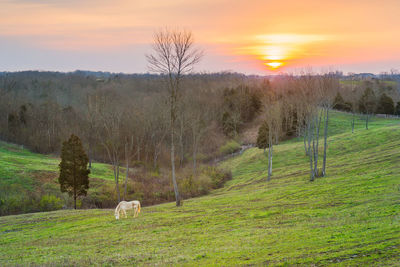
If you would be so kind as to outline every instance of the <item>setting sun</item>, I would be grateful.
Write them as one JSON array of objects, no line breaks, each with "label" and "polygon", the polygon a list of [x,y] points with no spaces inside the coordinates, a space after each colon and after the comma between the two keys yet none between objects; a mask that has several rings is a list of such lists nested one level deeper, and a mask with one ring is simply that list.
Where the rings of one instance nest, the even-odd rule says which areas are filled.
[{"label": "setting sun", "polygon": [[283,63],[281,62],[270,62],[266,63],[263,63],[266,65],[270,67],[270,69],[274,70],[277,69],[283,65]]},{"label": "setting sun", "polygon": [[245,53],[248,53],[252,55],[258,60],[262,61],[263,64],[268,67],[269,70],[274,71],[286,65],[291,65],[295,60],[303,58],[311,54],[316,54],[314,46],[332,38],[324,35],[302,34],[283,33],[281,34],[258,35],[254,37],[254,45],[244,49]]}]

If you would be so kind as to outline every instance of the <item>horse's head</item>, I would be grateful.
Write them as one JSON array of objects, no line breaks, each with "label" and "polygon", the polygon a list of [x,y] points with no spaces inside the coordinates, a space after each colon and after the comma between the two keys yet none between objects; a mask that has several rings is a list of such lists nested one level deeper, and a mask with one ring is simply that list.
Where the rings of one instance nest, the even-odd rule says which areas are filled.
[{"label": "horse's head", "polygon": [[116,219],[119,220],[119,214],[115,214]]}]

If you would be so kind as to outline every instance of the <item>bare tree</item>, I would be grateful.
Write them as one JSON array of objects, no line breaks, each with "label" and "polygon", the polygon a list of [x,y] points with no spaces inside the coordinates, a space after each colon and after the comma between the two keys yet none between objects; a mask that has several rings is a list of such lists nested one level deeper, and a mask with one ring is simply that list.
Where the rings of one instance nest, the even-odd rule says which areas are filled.
[{"label": "bare tree", "polygon": [[126,200],[127,192],[127,183],[129,176],[129,163],[131,154],[132,154],[134,142],[134,137],[132,134],[131,137],[126,137],[124,148],[125,150],[126,169],[126,173],[124,185],[124,189],[123,200]]},{"label": "bare tree", "polygon": [[[308,154],[310,161],[310,181],[314,181],[315,177],[326,175],[327,140],[328,135],[329,111],[332,105],[332,99],[339,86],[338,80],[334,73],[330,72],[330,73],[319,75],[308,73],[301,76],[300,80],[303,91],[308,97],[307,102],[307,110],[306,114],[307,128],[306,134],[308,138],[308,148],[305,154]],[[324,150],[322,168],[320,173],[318,169],[319,149],[319,140],[321,124],[324,121]]]},{"label": "bare tree", "polygon": [[93,146],[94,142],[95,134],[98,124],[98,116],[99,106],[98,95],[96,94],[87,94],[86,101],[87,109],[86,118],[88,126],[86,133],[88,144],[88,148],[89,168],[90,170],[92,166],[93,152]]},{"label": "bare tree", "polygon": [[273,147],[273,145],[278,143],[281,132],[282,122],[282,112],[280,102],[276,101],[275,103],[269,103],[266,107],[266,119],[265,121],[268,127],[268,172],[267,181],[270,181],[272,174]]},{"label": "bare tree", "polygon": [[[329,111],[332,106],[332,100],[334,95],[339,88],[339,81],[335,75],[331,72],[322,76],[320,79],[321,95],[321,106],[324,113],[324,152],[323,157],[322,176],[326,176],[326,169],[327,149],[328,128],[329,118]],[[354,113],[353,115],[353,128],[354,126]]]},{"label": "bare tree", "polygon": [[99,140],[106,151],[109,160],[113,166],[114,179],[115,181],[117,196],[118,204],[121,200],[120,195],[119,181],[120,167],[121,150],[123,141],[121,128],[123,117],[123,111],[116,95],[108,95],[106,91],[105,94],[99,96],[100,105],[98,117],[99,117],[100,130],[97,131]]},{"label": "bare tree", "polygon": [[319,89],[317,85],[317,78],[310,70],[300,76],[297,81],[297,86],[299,90],[303,96],[304,104],[304,118],[306,122],[306,125],[304,133],[307,138],[307,146],[306,153],[309,157],[310,169],[310,181],[314,181],[314,180],[318,173],[317,167],[318,165],[318,144],[319,130],[322,112],[320,115],[319,113],[318,102],[320,98]]},{"label": "bare tree", "polygon": [[155,33],[154,37],[153,54],[146,56],[149,64],[149,69],[154,72],[162,74],[165,78],[165,83],[169,94],[170,114],[171,155],[171,165],[172,179],[177,206],[181,206],[181,201],[176,180],[175,171],[175,125],[177,114],[177,104],[179,100],[182,78],[183,80],[184,75],[192,71],[194,65],[199,62],[202,56],[202,52],[194,48],[194,42],[192,33],[188,31],[184,31],[164,29]]},{"label": "bare tree", "polygon": [[193,170],[193,175],[196,176],[197,166],[197,155],[199,148],[201,142],[203,137],[206,133],[209,127],[208,122],[212,120],[210,119],[211,115],[211,111],[209,109],[205,110],[203,108],[206,102],[200,97],[192,96],[188,99],[188,103],[190,103],[190,110],[188,110],[188,122],[191,133],[192,150]]}]

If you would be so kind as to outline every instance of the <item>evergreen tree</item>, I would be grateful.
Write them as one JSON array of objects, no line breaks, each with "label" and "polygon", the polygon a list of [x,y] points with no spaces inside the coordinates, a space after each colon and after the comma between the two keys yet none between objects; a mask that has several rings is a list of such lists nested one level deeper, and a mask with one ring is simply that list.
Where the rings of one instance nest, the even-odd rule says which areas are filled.
[{"label": "evergreen tree", "polygon": [[397,102],[395,110],[395,115],[400,115],[400,102]]},{"label": "evergreen tree", "polygon": [[374,91],[369,87],[367,87],[364,92],[359,101],[359,111],[362,113],[366,114],[366,128],[368,131],[368,126],[369,118],[370,114],[373,114],[375,110],[376,104],[376,99]]},{"label": "evergreen tree", "polygon": [[369,87],[367,87],[364,92],[359,101],[359,109],[361,113],[367,114],[371,114],[374,112],[376,103],[376,99],[374,91]]},{"label": "evergreen tree", "polygon": [[264,121],[259,128],[258,133],[256,144],[258,148],[263,149],[265,153],[265,150],[268,146],[268,124]]},{"label": "evergreen tree", "polygon": [[61,154],[61,161],[59,165],[60,172],[59,179],[60,186],[61,192],[68,192],[69,195],[74,197],[74,207],[76,210],[76,201],[77,197],[82,195],[86,196],[89,185],[89,176],[90,171],[87,167],[88,163],[88,158],[84,150],[80,138],[72,134],[68,141],[63,142]]},{"label": "evergreen tree", "polygon": [[377,107],[376,113],[381,114],[394,114],[395,109],[394,108],[394,103],[391,97],[388,96],[384,93],[380,96],[379,101]]},{"label": "evergreen tree", "polygon": [[351,104],[349,102],[345,102],[343,98],[339,92],[338,92],[334,100],[333,107],[333,108],[338,110],[350,112],[351,110]]}]

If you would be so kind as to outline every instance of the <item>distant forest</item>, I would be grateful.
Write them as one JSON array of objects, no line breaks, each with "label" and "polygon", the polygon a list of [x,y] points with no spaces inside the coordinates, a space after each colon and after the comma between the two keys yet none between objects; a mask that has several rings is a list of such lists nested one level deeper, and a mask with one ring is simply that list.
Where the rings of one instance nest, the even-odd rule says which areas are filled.
[{"label": "distant forest", "polygon": [[[85,145],[91,159],[107,162],[107,153],[102,143],[107,137],[106,129],[112,127],[112,136],[119,139],[122,147],[128,138],[131,145],[136,160],[150,163],[155,167],[163,162],[163,148],[166,144],[167,112],[166,104],[167,100],[161,75],[135,74],[129,75],[78,71],[70,73],[44,72],[28,71],[27,72],[7,73],[0,75],[1,112],[0,125],[0,139],[24,145],[35,152],[59,154],[62,141],[67,139],[71,133],[78,135]],[[183,104],[179,107],[180,115],[179,129],[180,157],[181,164],[186,163],[188,154],[193,154],[193,138],[198,139],[199,153],[213,154],[227,139],[237,136],[246,124],[255,118],[261,107],[261,92],[266,90],[269,84],[268,80],[263,77],[251,77],[234,73],[218,73],[216,74],[201,74],[187,76],[184,81],[184,92],[181,96]],[[202,128],[195,130],[208,138],[193,136],[193,127]]]}]

